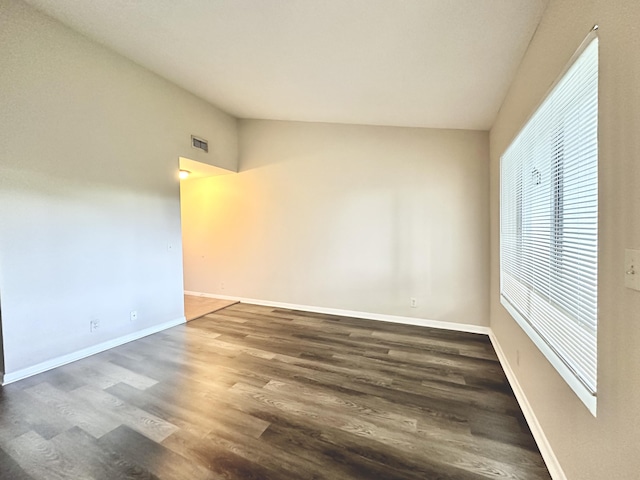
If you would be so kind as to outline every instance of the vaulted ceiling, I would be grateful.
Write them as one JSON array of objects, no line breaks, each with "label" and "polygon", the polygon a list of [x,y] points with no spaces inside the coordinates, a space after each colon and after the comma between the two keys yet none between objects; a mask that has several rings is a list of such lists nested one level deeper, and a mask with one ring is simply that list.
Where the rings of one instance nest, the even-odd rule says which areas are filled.
[{"label": "vaulted ceiling", "polygon": [[539,22],[547,0],[108,0],[27,0],[31,4],[64,23],[238,117],[250,118],[485,130],[491,126],[518,65]]}]

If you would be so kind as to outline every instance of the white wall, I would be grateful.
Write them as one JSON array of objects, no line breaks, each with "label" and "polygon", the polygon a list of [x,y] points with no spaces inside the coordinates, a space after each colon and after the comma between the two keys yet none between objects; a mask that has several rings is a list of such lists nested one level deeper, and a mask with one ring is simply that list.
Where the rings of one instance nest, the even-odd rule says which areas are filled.
[{"label": "white wall", "polygon": [[[6,373],[12,373],[33,365],[183,316],[180,210],[177,172],[179,155],[236,170],[237,164],[237,141],[236,120],[210,105],[17,1],[0,0],[0,292]],[[191,132],[208,138],[212,151],[210,155],[200,154],[189,146]],[[91,318],[100,319],[100,331],[89,333]],[[130,323],[129,311],[138,311],[138,321]]]},{"label": "white wall", "polygon": [[[186,290],[321,307],[480,325],[488,325],[488,132],[357,126],[329,124],[240,120],[240,174],[183,182],[182,193]],[[417,297],[419,308],[409,308],[409,297]]]},{"label": "white wall", "polygon": [[[540,423],[568,478],[572,480],[631,479],[640,478],[640,292],[624,289],[624,248],[640,248],[640,59],[640,3],[635,0],[551,0],[541,23],[517,74],[491,133],[491,324]],[[596,22],[600,27],[599,144],[600,205],[599,236],[598,414],[595,419],[499,303],[499,158],[592,27]],[[519,367],[515,360],[519,351]]]}]

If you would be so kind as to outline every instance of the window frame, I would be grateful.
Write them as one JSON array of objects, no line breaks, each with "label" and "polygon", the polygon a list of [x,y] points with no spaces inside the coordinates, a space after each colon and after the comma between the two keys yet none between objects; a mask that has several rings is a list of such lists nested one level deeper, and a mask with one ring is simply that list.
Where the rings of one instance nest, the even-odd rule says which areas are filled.
[{"label": "window frame", "polygon": [[[579,377],[570,366],[526,317],[503,295],[503,280],[505,272],[509,274],[509,266],[503,263],[504,226],[503,221],[503,194],[504,190],[503,167],[503,158],[543,105],[576,62],[594,40],[599,42],[596,25],[571,58],[561,73],[523,124],[501,156],[500,161],[500,251],[499,259],[500,285],[500,299],[501,303],[586,406],[593,415],[597,415],[597,383],[596,391],[592,391]],[[553,180],[551,201],[552,217],[549,248],[548,267],[550,272],[562,263],[563,251],[562,238],[563,234],[564,212],[565,178],[562,172],[564,168],[564,144],[561,152],[553,149],[558,145],[557,139],[565,136],[565,119],[560,119],[553,127],[558,129],[553,134],[554,142],[549,173]],[[525,218],[526,214],[524,188],[528,173],[520,165],[509,188],[513,190],[515,210],[516,246],[516,258],[522,258],[523,229],[527,228]],[[551,293],[545,300],[547,304],[551,305],[557,310],[561,310],[563,306],[556,304]],[[598,319],[596,310],[596,371],[597,367],[597,325]],[[523,279],[513,278],[525,286]],[[596,167],[599,161],[597,151],[596,156]],[[600,116],[596,106],[596,117]],[[598,217],[597,232],[600,230]],[[599,263],[599,258],[596,253],[596,262]],[[596,47],[599,55],[599,43]],[[599,75],[599,58],[598,60],[598,77]],[[596,286],[596,301],[598,296]]]}]

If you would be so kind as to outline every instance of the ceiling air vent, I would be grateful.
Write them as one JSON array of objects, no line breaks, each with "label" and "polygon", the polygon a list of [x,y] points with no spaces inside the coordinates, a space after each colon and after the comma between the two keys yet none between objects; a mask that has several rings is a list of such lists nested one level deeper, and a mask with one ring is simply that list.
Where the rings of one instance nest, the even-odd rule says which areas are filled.
[{"label": "ceiling air vent", "polygon": [[203,150],[203,151],[208,153],[208,141],[205,140],[192,135],[191,137],[192,147],[195,148]]}]

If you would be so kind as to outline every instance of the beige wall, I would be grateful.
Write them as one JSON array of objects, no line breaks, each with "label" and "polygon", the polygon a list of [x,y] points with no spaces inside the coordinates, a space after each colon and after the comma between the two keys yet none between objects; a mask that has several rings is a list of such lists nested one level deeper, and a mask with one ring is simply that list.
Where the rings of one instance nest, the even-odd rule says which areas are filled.
[{"label": "beige wall", "polygon": [[[0,291],[6,374],[13,374],[37,364],[183,317],[181,239],[178,170],[178,157],[182,155],[235,170],[237,163],[236,120],[179,88],[41,14],[19,1],[0,0]],[[190,148],[190,133],[201,135],[210,140],[213,152],[208,157]],[[94,318],[100,320],[100,330],[90,334],[89,321]],[[129,311],[138,310],[138,321],[130,322]]]},{"label": "beige wall", "polygon": [[[297,304],[480,325],[488,325],[488,132],[377,127],[267,121],[240,121],[240,174],[183,182],[182,193],[186,290]],[[418,308],[410,308],[410,296],[418,299]]]},{"label": "beige wall", "polygon": [[[640,29],[640,2],[629,0],[612,2],[607,0],[551,0],[544,16],[491,132],[491,324],[568,478],[578,480],[637,479],[640,475],[640,292],[624,289],[624,248],[640,248]],[[499,157],[595,23],[600,25],[599,163],[600,191],[598,417],[593,417],[499,303]],[[520,356],[519,367],[515,362],[518,351]]]}]

